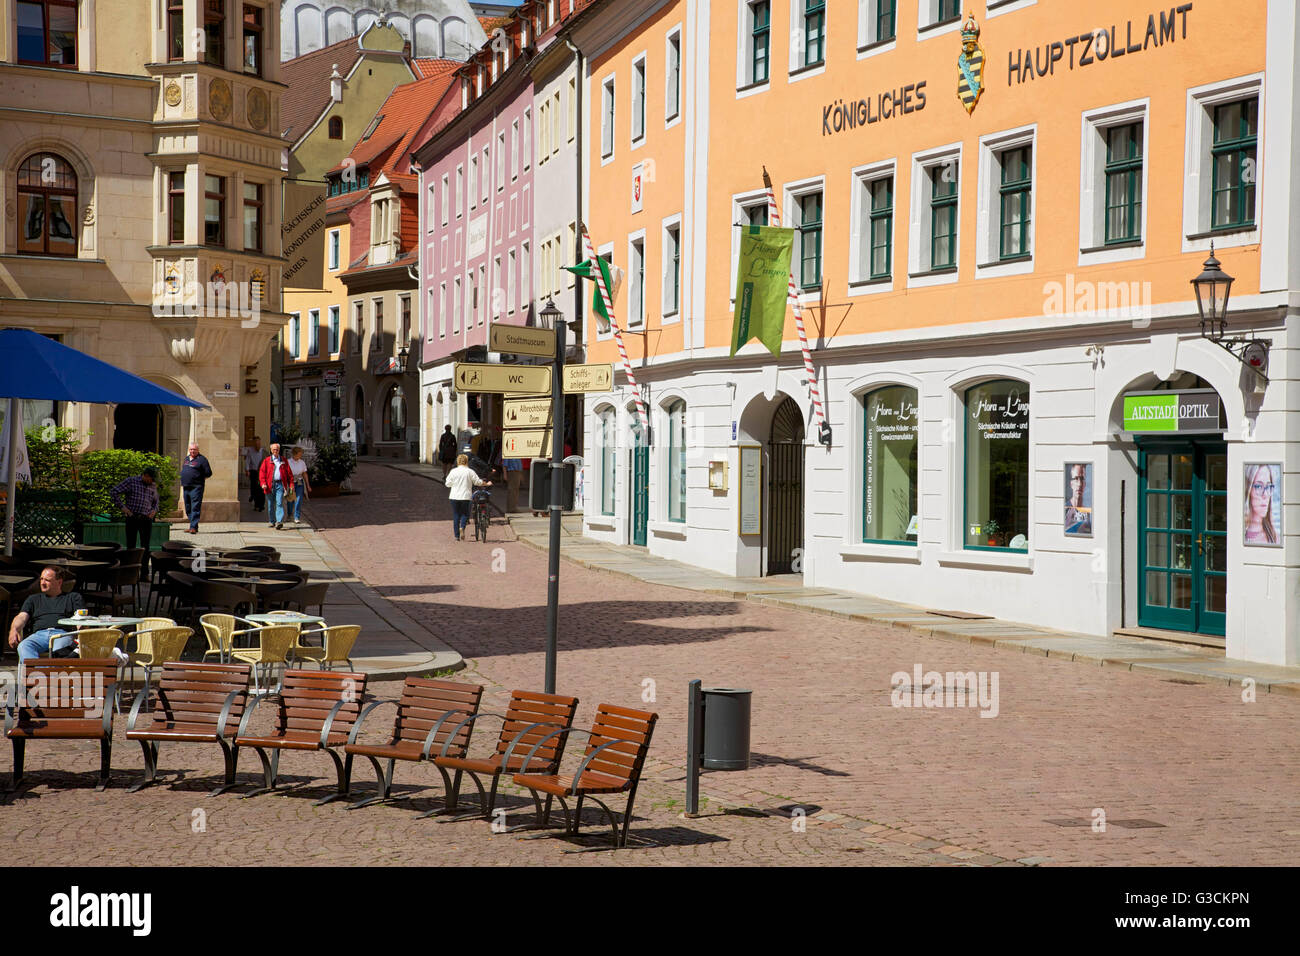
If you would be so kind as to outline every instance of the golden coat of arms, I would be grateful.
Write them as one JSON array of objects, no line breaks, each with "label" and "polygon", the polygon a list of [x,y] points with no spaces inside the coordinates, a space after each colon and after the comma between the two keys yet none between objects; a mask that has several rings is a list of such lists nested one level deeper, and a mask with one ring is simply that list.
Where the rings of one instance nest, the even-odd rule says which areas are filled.
[{"label": "golden coat of arms", "polygon": [[972,114],[984,89],[984,76],[985,56],[984,51],[978,42],[980,30],[971,13],[961,31],[962,50],[957,59],[959,68],[958,95],[968,114]]}]

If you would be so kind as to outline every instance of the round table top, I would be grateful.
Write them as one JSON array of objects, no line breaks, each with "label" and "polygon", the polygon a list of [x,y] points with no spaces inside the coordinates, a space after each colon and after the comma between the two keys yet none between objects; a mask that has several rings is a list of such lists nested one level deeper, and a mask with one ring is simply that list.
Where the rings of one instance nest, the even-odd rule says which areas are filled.
[{"label": "round table top", "polygon": [[58,621],[59,625],[81,627],[109,627],[139,624],[144,618],[128,617],[117,617],[104,615],[102,616],[93,616],[65,618]]},{"label": "round table top", "polygon": [[0,574],[0,584],[6,585],[23,583],[36,580],[37,574]]},{"label": "round table top", "polygon": [[45,550],[53,550],[70,553],[85,550],[95,550],[112,549],[112,545],[108,543],[99,543],[68,544],[58,545],[44,545],[40,547]]},{"label": "round table top", "polygon": [[265,578],[249,576],[233,576],[229,577],[214,577],[209,580],[222,583],[229,583],[241,586],[250,585],[255,586],[275,584],[284,584],[288,586],[293,586],[294,582],[276,578]]},{"label": "round table top", "polygon": [[324,623],[324,617],[296,613],[286,614],[261,613],[247,615],[247,619],[258,623],[283,624]]},{"label": "round table top", "polygon": [[42,559],[39,563],[46,565],[58,566],[75,569],[78,568],[97,568],[110,566],[110,562],[102,561],[94,561],[79,559],[55,558],[53,559]]}]

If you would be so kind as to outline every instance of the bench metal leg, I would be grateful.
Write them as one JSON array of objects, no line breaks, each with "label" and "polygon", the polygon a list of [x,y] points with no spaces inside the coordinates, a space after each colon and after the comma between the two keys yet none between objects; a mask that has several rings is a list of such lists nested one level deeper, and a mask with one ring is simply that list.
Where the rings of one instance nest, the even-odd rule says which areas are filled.
[{"label": "bench metal leg", "polygon": [[222,746],[225,765],[225,779],[224,784],[211,791],[209,795],[213,797],[220,795],[233,787],[235,783],[235,774],[238,757],[238,748],[232,748],[223,738],[217,741]]},{"label": "bench metal leg", "polygon": [[[387,763],[387,771],[385,772],[376,758],[370,755],[365,755],[375,770],[377,781],[376,792],[371,796],[348,805],[347,810],[353,810],[391,799],[391,788],[396,759],[389,759]],[[348,753],[345,763],[345,782],[344,797],[350,793],[350,778],[352,759],[352,755]]]},{"label": "bench metal leg", "polygon": [[18,737],[12,739],[13,747],[13,764],[12,781],[9,790],[11,792],[17,789],[22,780],[25,749],[25,739]]},{"label": "bench metal leg", "polygon": [[144,757],[144,769],[142,779],[127,788],[127,793],[134,793],[154,782],[156,775],[158,755],[157,744],[149,741],[141,740],[139,742],[142,748]]},{"label": "bench metal leg", "polygon": [[253,790],[241,796],[243,800],[275,789],[275,784],[278,773],[278,762],[281,750],[276,749],[270,759],[262,747],[255,747],[263,766],[264,778],[264,786]]},{"label": "bench metal leg", "polygon": [[[464,771],[456,770],[454,776],[448,774],[444,767],[436,767],[444,782],[444,791],[443,806],[435,808],[418,815],[418,820],[447,813],[454,813],[458,805],[459,793]],[[455,822],[453,821],[439,821],[443,822]]]},{"label": "bench metal leg", "polygon": [[99,781],[95,789],[98,791],[102,791],[107,787],[110,777],[112,742],[111,738],[106,738],[101,741],[101,765]]},{"label": "bench metal leg", "polygon": [[313,802],[313,806],[320,806],[347,796],[347,785],[345,781],[343,761],[339,757],[332,749],[325,748],[325,752],[331,757],[336,769],[337,787],[336,792]]},{"label": "bench metal leg", "polygon": [[500,832],[510,833],[546,829],[548,826],[550,813],[552,808],[553,795],[548,794],[544,805],[537,795],[537,791],[530,791],[535,807],[535,818],[532,822],[509,827]]},{"label": "bench metal leg", "polygon": [[[439,821],[441,823],[451,823],[474,819],[490,819],[494,807],[499,775],[493,775],[490,792],[485,791],[477,774],[471,771],[465,771],[476,786],[479,796],[479,810],[458,815]],[[461,771],[457,771],[454,793],[458,793],[461,776]],[[439,810],[432,810],[422,815],[422,818],[443,812]],[[455,809],[455,797],[447,809]]]}]

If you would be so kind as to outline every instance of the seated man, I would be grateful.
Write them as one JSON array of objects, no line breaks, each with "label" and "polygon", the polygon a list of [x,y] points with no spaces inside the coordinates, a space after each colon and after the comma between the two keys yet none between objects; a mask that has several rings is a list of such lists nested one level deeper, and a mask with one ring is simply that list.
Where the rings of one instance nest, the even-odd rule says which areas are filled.
[{"label": "seated man", "polygon": [[[12,622],[9,637],[9,647],[17,647],[20,665],[33,658],[49,656],[76,643],[74,636],[59,626],[58,620],[72,617],[77,610],[85,608],[84,600],[78,592],[63,593],[64,582],[69,576],[63,568],[48,566],[42,570],[39,583],[41,593],[29,596]],[[21,634],[30,620],[34,632],[24,640]]]}]

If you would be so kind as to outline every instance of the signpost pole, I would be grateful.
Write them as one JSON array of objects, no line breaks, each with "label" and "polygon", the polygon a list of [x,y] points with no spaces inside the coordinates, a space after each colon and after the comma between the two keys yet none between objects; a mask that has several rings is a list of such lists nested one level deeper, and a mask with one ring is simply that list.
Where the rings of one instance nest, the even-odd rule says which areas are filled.
[{"label": "signpost pole", "polygon": [[564,397],[562,388],[567,330],[567,323],[552,303],[548,303],[548,309],[555,317],[555,351],[552,374],[552,432],[550,471],[550,488],[551,494],[549,538],[547,628],[544,692],[553,695],[556,691],[556,671],[561,525],[562,510],[563,472]]}]

